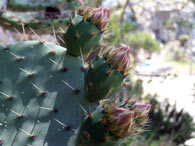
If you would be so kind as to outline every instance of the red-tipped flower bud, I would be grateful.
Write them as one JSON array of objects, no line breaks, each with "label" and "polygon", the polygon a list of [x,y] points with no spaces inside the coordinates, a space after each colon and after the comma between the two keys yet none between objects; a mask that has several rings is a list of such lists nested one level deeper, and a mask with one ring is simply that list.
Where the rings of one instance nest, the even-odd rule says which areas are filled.
[{"label": "red-tipped flower bud", "polygon": [[121,138],[128,137],[133,134],[137,134],[137,133],[141,132],[144,126],[148,121],[148,115],[151,105],[147,104],[140,103],[136,103],[135,100],[128,100],[122,105],[118,105],[112,101],[110,103],[106,104],[104,104],[104,111],[103,109],[104,116],[102,122],[106,127],[109,132],[116,138]]},{"label": "red-tipped flower bud", "polygon": [[106,58],[106,63],[111,65],[112,68],[116,68],[117,70],[125,75],[127,75],[130,69],[130,48],[128,47],[119,47],[121,48],[109,49],[108,51],[104,56],[105,60]]},{"label": "red-tipped flower bud", "polygon": [[102,31],[106,29],[108,22],[109,17],[111,13],[111,9],[105,8],[90,8],[86,9],[82,9],[80,10],[80,14],[82,15],[84,20],[88,20],[89,21],[95,25]]}]

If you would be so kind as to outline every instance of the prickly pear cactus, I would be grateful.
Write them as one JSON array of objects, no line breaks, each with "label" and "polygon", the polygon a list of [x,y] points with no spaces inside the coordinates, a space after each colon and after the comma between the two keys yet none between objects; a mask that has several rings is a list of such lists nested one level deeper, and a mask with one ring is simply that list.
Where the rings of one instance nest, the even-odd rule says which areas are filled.
[{"label": "prickly pear cactus", "polygon": [[[142,104],[138,104],[134,101],[127,100],[124,104],[120,103],[116,100],[112,100],[107,104],[108,100],[125,85],[125,80],[128,74],[130,67],[130,56],[128,47],[122,47],[114,49],[109,49],[104,55],[100,54],[87,66],[83,59],[83,55],[88,55],[91,49],[101,43],[101,40],[96,40],[95,45],[89,39],[93,39],[90,27],[88,32],[85,27],[83,31],[89,40],[84,42],[79,39],[83,40],[82,36],[76,37],[75,43],[78,43],[78,49],[73,45],[73,41],[68,43],[72,44],[67,46],[68,41],[66,39],[62,40],[66,43],[67,49],[52,43],[41,41],[22,41],[4,47],[0,45],[0,64],[1,68],[0,73],[0,145],[3,146],[87,146],[121,146],[126,142],[130,135],[140,132],[143,126],[147,121],[147,116],[150,106]],[[103,36],[106,23],[102,20],[107,12],[107,9],[102,8],[98,9],[88,9],[84,15],[74,18],[80,20],[77,24],[70,18],[70,25],[65,36],[72,34],[75,37],[78,31],[82,33],[80,23],[91,25]],[[75,30],[71,33],[69,32],[73,24]]]},{"label": "prickly pear cactus", "polygon": [[[27,34],[28,33],[32,32],[28,29],[31,28],[38,31],[36,32],[40,34],[43,33],[53,33],[53,26],[57,31],[57,28],[63,28],[61,29],[67,28],[66,24],[67,24],[69,18],[74,9],[76,9],[75,5],[71,1],[70,3],[64,0],[33,0],[14,0],[6,1],[8,0],[4,0],[0,2],[0,13],[2,13],[2,15],[0,15],[0,21],[1,21],[0,25],[7,29],[13,30],[17,30],[21,32],[23,30],[22,26],[24,23]],[[76,2],[79,8],[81,4],[77,2]],[[5,12],[7,5],[9,9]]]}]

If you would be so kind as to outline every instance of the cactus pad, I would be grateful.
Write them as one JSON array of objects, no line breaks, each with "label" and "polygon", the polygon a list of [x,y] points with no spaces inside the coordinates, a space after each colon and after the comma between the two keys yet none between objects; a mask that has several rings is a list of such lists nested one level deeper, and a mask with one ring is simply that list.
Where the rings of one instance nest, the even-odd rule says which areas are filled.
[{"label": "cactus pad", "polygon": [[16,10],[28,10],[43,9],[49,6],[59,6],[57,5],[61,3],[65,0],[10,0],[9,3],[9,7]]},{"label": "cactus pad", "polygon": [[22,41],[15,44],[0,49],[0,65],[1,67],[0,74],[0,140],[3,146],[13,145],[18,146],[32,145],[33,146],[54,146],[57,144],[67,146],[71,138],[75,133],[75,129],[77,129],[81,123],[83,116],[82,117],[83,112],[81,106],[86,109],[90,107],[93,108],[94,104],[87,101],[84,97],[84,73],[82,70],[82,61],[78,58],[66,54],[66,49],[51,43],[46,43],[35,41]]},{"label": "cactus pad", "polygon": [[[18,30],[21,32],[22,32],[22,21],[24,24],[26,32],[31,32],[29,28],[31,27],[32,28],[38,33],[53,33],[53,26],[57,31],[57,28],[65,28],[68,23],[69,17],[71,13],[71,11],[67,11],[69,10],[62,12],[60,13],[62,13],[60,17],[53,19],[46,19],[44,13],[40,11],[32,12],[17,12],[7,11],[3,13],[0,17],[0,21],[2,22],[0,25],[1,25],[5,28],[13,30],[17,29]],[[36,31],[37,30],[39,31]]]}]

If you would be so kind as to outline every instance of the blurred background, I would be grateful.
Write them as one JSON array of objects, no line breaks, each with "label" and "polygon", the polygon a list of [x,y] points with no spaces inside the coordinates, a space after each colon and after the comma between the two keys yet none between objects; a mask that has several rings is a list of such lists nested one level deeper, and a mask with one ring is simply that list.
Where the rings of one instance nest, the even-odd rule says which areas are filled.
[{"label": "blurred background", "polygon": [[[132,97],[142,100],[153,105],[150,114],[150,121],[143,134],[133,137],[129,141],[129,146],[195,146],[195,59],[195,0],[71,0],[67,0],[68,6],[63,5],[60,10],[66,7],[67,11],[63,18],[67,17],[77,9],[81,7],[108,7],[112,9],[112,13],[110,17],[110,24],[107,36],[104,41],[107,48],[115,46],[115,47],[128,45],[131,49],[132,67],[129,77],[129,86],[116,95],[120,98]],[[37,36],[32,32],[24,33],[24,30],[28,27],[25,20],[23,25],[17,24],[15,27],[13,23],[9,27],[5,27],[6,22],[5,15],[10,9],[9,8],[0,16],[0,44],[5,45],[24,39],[37,39]],[[33,27],[41,39],[57,43],[55,32],[55,27],[51,33],[43,32]],[[0,11],[3,10],[2,3],[5,0],[0,0]],[[24,12],[26,14],[32,12]],[[46,10],[44,10],[44,15]]]}]

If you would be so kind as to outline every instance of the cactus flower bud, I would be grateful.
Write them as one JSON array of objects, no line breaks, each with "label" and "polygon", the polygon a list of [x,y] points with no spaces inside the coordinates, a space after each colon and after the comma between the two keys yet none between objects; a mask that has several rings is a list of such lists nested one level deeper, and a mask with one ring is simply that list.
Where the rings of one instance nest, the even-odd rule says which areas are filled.
[{"label": "cactus flower bud", "polygon": [[95,25],[102,31],[106,29],[108,22],[109,17],[111,13],[111,9],[105,8],[90,8],[86,9],[82,9],[81,8],[80,13],[83,17],[83,20],[87,20],[94,24]]},{"label": "cactus flower bud", "polygon": [[103,109],[104,116],[102,122],[106,127],[109,132],[116,138],[122,138],[131,136],[132,134],[136,134],[141,132],[144,130],[142,130],[144,126],[148,121],[148,114],[151,107],[151,105],[147,104],[140,103],[136,103],[135,100],[128,100],[122,105],[117,105],[116,103],[112,102],[111,102],[108,104],[104,104],[104,111]]},{"label": "cactus flower bud", "polygon": [[121,48],[109,49],[108,51],[104,56],[105,60],[106,58],[106,63],[111,65],[112,68],[116,68],[119,72],[123,73],[125,77],[127,75],[130,69],[130,48],[128,47],[119,47]]}]

